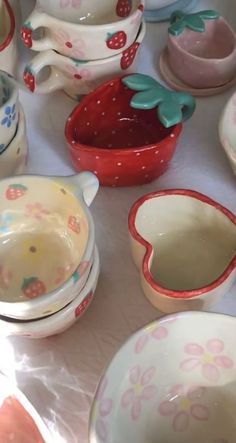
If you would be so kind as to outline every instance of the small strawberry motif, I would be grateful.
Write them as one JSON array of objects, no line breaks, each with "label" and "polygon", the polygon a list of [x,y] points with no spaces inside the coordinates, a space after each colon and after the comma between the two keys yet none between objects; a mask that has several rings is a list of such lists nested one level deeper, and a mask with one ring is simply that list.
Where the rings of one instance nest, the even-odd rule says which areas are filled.
[{"label": "small strawberry motif", "polygon": [[140,44],[136,42],[132,44],[127,50],[123,51],[121,61],[121,68],[124,70],[131,66],[133,62],[136,55],[138,49],[140,45]]},{"label": "small strawberry motif", "polygon": [[27,298],[32,299],[40,296],[46,293],[46,288],[43,282],[36,277],[31,277],[29,278],[24,280],[21,288],[24,294]]},{"label": "small strawberry motif", "polygon": [[132,0],[118,0],[116,8],[116,12],[119,17],[125,17],[129,16],[130,13],[132,8]]},{"label": "small strawberry motif", "polygon": [[6,198],[9,200],[16,200],[20,198],[25,195],[26,191],[28,190],[27,187],[21,184],[10,184],[6,191]]},{"label": "small strawberry motif", "polygon": [[31,48],[32,46],[32,28],[30,23],[31,22],[27,23],[21,28],[21,37],[26,47]]},{"label": "small strawberry motif", "polygon": [[138,11],[139,9],[142,13],[144,10],[144,6],[142,4],[138,6]]},{"label": "small strawberry motif", "polygon": [[77,318],[82,315],[82,314],[86,309],[89,304],[90,303],[93,296],[93,292],[91,291],[85,298],[77,308],[76,307],[75,313],[75,317]]},{"label": "small strawberry motif", "polygon": [[108,33],[108,38],[106,42],[108,48],[115,50],[120,49],[124,47],[127,41],[127,36],[125,32],[123,31],[119,31],[113,34]]},{"label": "small strawberry motif", "polygon": [[70,216],[68,220],[68,225],[69,227],[74,233],[79,234],[80,234],[80,223],[78,219],[77,220],[75,216]]},{"label": "small strawberry motif", "polygon": [[28,89],[32,92],[34,92],[35,88],[35,78],[32,72],[29,67],[26,67],[23,76],[24,82]]}]

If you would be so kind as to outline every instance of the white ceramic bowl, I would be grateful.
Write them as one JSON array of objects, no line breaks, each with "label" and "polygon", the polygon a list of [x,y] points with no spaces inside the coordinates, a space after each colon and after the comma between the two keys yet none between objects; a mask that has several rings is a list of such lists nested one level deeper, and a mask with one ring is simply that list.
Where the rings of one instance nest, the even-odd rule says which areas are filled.
[{"label": "white ceramic bowl", "polygon": [[10,176],[21,174],[25,172],[26,165],[28,156],[28,147],[26,131],[26,125],[24,112],[22,106],[20,106],[19,111],[19,118],[18,125],[15,136],[9,144],[0,154],[0,178],[4,178]]},{"label": "white ceramic bowl", "polygon": [[0,441],[3,443],[17,443],[21,442],[30,443],[52,443],[53,439],[48,429],[40,416],[33,406],[21,390],[14,385],[7,377],[0,373]]},{"label": "white ceramic bowl", "polygon": [[6,72],[1,70],[0,73],[0,152],[8,145],[15,135],[18,123],[19,113],[19,92],[17,84],[13,78]]},{"label": "white ceramic bowl", "polygon": [[147,443],[235,443],[236,427],[236,352],[235,341],[236,319],[226,315],[195,312],[189,312],[163,318],[147,325],[132,335],[114,356],[101,381],[95,396],[90,418],[90,443],[120,443],[124,442]]},{"label": "white ceramic bowl", "polygon": [[81,292],[77,294],[73,301],[61,310],[48,317],[28,322],[16,322],[12,320],[1,317],[0,322],[0,335],[5,336],[23,336],[31,338],[43,338],[58,334],[64,331],[74,324],[82,315],[88,307],[93,299],[99,275],[100,269],[99,257],[97,247],[95,250],[93,264],[92,268],[87,281]]},{"label": "white ceramic bowl", "polygon": [[[78,23],[72,23],[64,21],[47,14],[36,7],[32,13],[27,19],[22,27],[21,34],[24,44],[36,51],[42,51],[52,49],[68,57],[84,61],[103,59],[120,53],[128,48],[135,40],[141,23],[143,11],[143,5],[142,0],[133,0],[133,5],[129,15],[124,17],[117,15],[116,2],[109,2],[109,12],[103,16],[89,15],[89,19],[85,19]],[[35,39],[33,33],[39,28],[43,31],[42,38]],[[118,0],[122,4],[129,4],[129,0]],[[97,7],[97,2],[94,2],[95,10],[100,12],[100,7]]]},{"label": "white ceramic bowl", "polygon": [[43,317],[59,310],[72,301],[83,287],[86,281],[92,264],[95,242],[94,223],[88,207],[96,195],[98,188],[98,181],[95,175],[86,172],[77,176],[67,177],[48,177],[28,175],[8,178],[0,181],[0,191],[2,196],[0,204],[0,314],[12,318],[26,320]]},{"label": "white ceramic bowl", "polygon": [[219,135],[222,146],[227,156],[232,168],[235,175],[236,175],[236,93],[236,92],[232,95],[224,108],[220,118],[219,127]]}]

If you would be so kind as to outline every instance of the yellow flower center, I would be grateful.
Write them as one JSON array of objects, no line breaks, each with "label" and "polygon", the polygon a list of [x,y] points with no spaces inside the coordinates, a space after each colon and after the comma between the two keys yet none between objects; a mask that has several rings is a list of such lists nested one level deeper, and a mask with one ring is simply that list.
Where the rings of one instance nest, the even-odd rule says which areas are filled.
[{"label": "yellow flower center", "polygon": [[213,361],[213,357],[211,353],[207,352],[203,354],[202,358],[202,362],[205,363],[212,363]]},{"label": "yellow flower center", "polygon": [[185,397],[186,398],[182,398],[179,403],[179,409],[183,410],[184,411],[188,411],[190,409],[191,403],[189,399]]},{"label": "yellow flower center", "polygon": [[136,396],[139,396],[141,393],[141,385],[139,384],[135,384],[134,387],[134,391]]}]

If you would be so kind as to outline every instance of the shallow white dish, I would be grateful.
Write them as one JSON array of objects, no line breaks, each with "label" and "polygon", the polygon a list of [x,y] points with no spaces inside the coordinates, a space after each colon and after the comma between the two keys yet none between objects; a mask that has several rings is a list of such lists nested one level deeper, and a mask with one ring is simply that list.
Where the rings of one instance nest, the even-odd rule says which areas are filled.
[{"label": "shallow white dish", "polygon": [[236,92],[230,97],[230,98],[225,107],[221,115],[219,125],[219,135],[222,146],[227,156],[232,168],[235,175],[236,175]]},{"label": "shallow white dish", "polygon": [[98,251],[95,247],[94,259],[92,268],[87,281],[85,285],[81,291],[71,303],[59,311],[47,317],[26,322],[20,321],[16,321],[9,319],[0,318],[0,336],[23,336],[31,338],[43,338],[58,334],[64,331],[74,324],[83,314],[93,299],[94,293],[96,288],[100,270],[100,264]]},{"label": "shallow white dish", "polygon": [[90,443],[120,443],[124,442],[147,443],[226,443],[235,443],[236,427],[235,415],[236,411],[236,350],[234,342],[236,318],[219,314],[188,312],[162,318],[144,327],[130,337],[113,358],[99,385],[91,411],[90,422]]}]

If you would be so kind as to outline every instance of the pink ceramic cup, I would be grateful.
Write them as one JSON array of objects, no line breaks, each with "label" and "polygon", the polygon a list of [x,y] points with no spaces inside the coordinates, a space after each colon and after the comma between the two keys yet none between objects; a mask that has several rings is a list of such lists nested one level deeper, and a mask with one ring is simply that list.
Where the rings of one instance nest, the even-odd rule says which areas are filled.
[{"label": "pink ceramic cup", "polygon": [[186,28],[181,34],[176,36],[168,33],[168,59],[170,67],[175,75],[186,84],[196,88],[209,88],[218,87],[226,84],[231,81],[236,74],[236,37],[234,32],[226,21],[221,17],[215,20],[205,20],[205,32],[196,32]]}]

